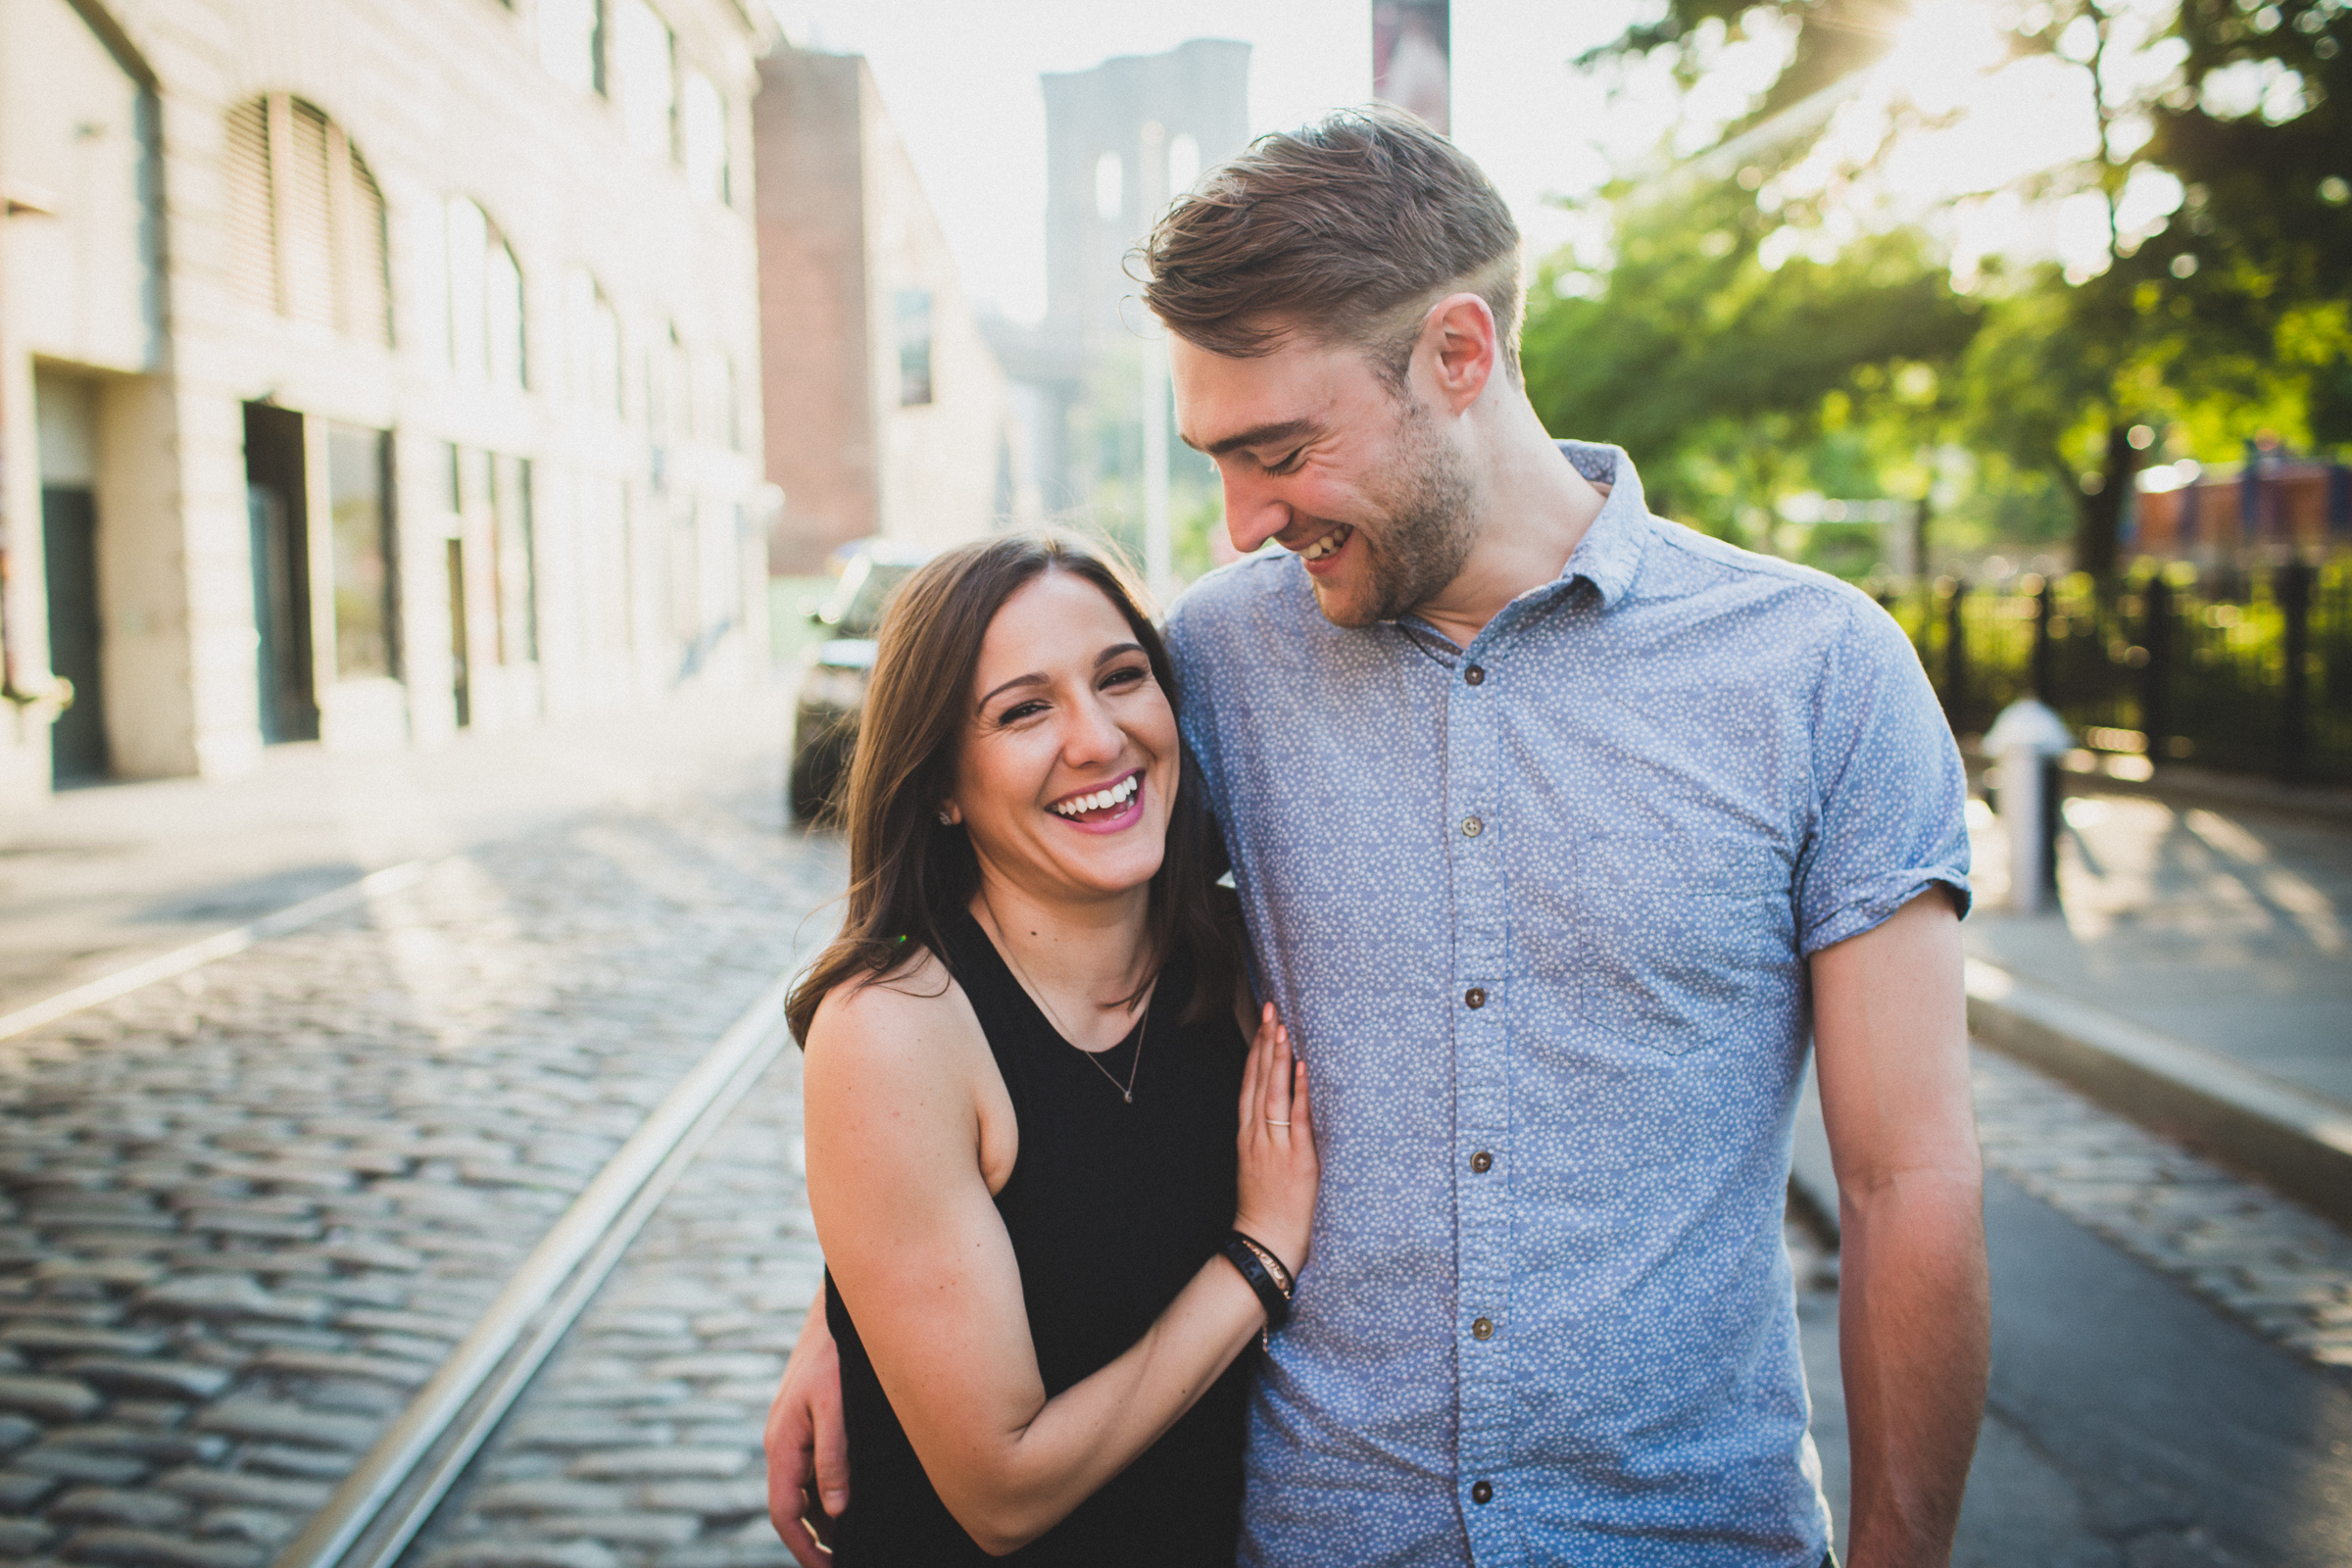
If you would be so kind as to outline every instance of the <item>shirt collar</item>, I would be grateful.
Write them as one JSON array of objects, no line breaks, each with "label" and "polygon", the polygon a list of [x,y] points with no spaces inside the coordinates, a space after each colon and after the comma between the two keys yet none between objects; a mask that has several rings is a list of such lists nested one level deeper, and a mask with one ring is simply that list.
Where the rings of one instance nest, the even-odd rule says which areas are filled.
[{"label": "shirt collar", "polygon": [[1639,475],[1626,452],[1609,445],[1563,440],[1556,443],[1564,457],[1590,481],[1611,486],[1601,508],[1567,562],[1561,575],[1542,593],[1565,588],[1580,578],[1592,583],[1604,607],[1614,607],[1633,585],[1647,537],[1647,508]]},{"label": "shirt collar", "polygon": [[[1484,642],[1561,599],[1580,579],[1592,583],[1604,609],[1615,607],[1634,583],[1648,535],[1648,514],[1640,479],[1629,457],[1621,449],[1603,444],[1562,440],[1555,442],[1564,457],[1591,482],[1611,486],[1603,504],[1556,578],[1523,593],[1503,609],[1473,641]],[[1418,616],[1408,613],[1394,623],[1420,644],[1423,631],[1451,651],[1453,644]]]}]

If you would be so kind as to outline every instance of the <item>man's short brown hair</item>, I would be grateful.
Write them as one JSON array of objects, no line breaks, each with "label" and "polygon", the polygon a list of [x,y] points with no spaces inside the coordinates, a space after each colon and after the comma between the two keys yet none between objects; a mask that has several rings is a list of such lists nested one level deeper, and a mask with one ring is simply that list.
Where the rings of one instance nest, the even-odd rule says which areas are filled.
[{"label": "man's short brown hair", "polygon": [[1290,333],[1363,347],[1390,386],[1401,389],[1427,308],[1449,292],[1473,291],[1486,301],[1494,317],[1505,373],[1518,382],[1519,235],[1507,207],[1486,174],[1448,140],[1401,112],[1377,107],[1335,112],[1296,132],[1268,134],[1176,201],[1158,221],[1139,254],[1150,274],[1142,297],[1172,332],[1211,352],[1245,358],[1268,354]]}]

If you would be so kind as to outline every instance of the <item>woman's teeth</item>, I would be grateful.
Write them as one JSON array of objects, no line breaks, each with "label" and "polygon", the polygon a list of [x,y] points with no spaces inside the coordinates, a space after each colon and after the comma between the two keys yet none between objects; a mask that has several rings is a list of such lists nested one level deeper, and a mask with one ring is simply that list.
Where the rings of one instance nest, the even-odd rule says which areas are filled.
[{"label": "woman's teeth", "polygon": [[1141,774],[1131,774],[1120,782],[1103,790],[1054,804],[1051,808],[1060,814],[1073,817],[1091,811],[1117,807],[1132,799],[1140,786]]},{"label": "woman's teeth", "polygon": [[1302,559],[1309,561],[1319,560],[1335,552],[1345,544],[1353,530],[1349,525],[1341,525],[1298,552]]}]

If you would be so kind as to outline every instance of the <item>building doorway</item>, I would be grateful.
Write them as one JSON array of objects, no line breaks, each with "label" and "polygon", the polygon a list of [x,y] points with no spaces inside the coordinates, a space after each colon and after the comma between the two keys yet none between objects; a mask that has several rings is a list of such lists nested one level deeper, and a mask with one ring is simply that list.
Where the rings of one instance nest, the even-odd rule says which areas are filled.
[{"label": "building doorway", "polygon": [[73,686],[74,700],[51,725],[52,783],[64,785],[103,778],[112,770],[103,683],[104,655],[98,528],[98,393],[95,383],[73,376],[38,372],[34,384],[50,670]]},{"label": "building doorway", "polygon": [[244,405],[247,491],[252,559],[258,690],[262,733],[265,744],[318,740],[319,731],[311,610],[310,555],[303,419],[298,413],[262,404]]},{"label": "building doorway", "polygon": [[456,726],[460,728],[469,727],[471,718],[465,553],[463,539],[451,538],[446,541],[449,623],[451,631],[452,692]]},{"label": "building doorway", "polygon": [[103,702],[95,497],[91,488],[77,485],[42,487],[42,509],[51,671],[73,684],[74,702],[55,718],[51,732],[53,784],[63,785],[104,777],[110,769]]}]

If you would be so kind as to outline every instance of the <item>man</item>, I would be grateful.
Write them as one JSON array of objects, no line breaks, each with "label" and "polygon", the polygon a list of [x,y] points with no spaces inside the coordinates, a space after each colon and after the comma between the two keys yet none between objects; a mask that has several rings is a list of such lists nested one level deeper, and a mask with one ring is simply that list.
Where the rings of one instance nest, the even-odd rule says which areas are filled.
[{"label": "man", "polygon": [[[1525,397],[1516,362],[1518,234],[1492,184],[1447,142],[1400,116],[1367,111],[1263,141],[1176,204],[1150,240],[1147,301],[1168,325],[1180,433],[1218,463],[1234,547],[1283,546],[1203,579],[1169,619],[1188,734],[1230,846],[1264,995],[1290,1022],[1313,1079],[1325,1175],[1310,1264],[1253,1399],[1243,1556],[1250,1564],[1816,1564],[1829,1550],[1781,1227],[1791,1120],[1810,1031],[1839,1188],[1843,1245],[1841,1338],[1854,1482],[1850,1562],[1868,1568],[1946,1562],[1984,1394],[1988,1306],[1956,927],[1967,898],[1963,773],[1909,645],[1868,598],[1820,574],[1741,552],[1650,515],[1624,453],[1548,438]],[[778,1493],[799,1491],[822,1351],[797,1357],[770,1422]]]}]

